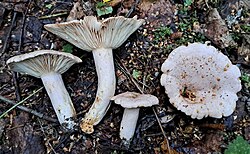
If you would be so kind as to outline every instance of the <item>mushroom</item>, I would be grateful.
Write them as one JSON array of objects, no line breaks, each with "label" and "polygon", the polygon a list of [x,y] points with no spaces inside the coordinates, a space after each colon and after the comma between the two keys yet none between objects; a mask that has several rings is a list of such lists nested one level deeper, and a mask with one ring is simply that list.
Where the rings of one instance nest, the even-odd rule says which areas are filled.
[{"label": "mushroom", "polygon": [[194,118],[201,119],[208,116],[216,118],[220,118],[223,116],[228,116],[232,114],[235,108],[238,98],[236,93],[241,90],[241,83],[239,79],[241,75],[239,68],[231,63],[228,57],[224,55],[214,47],[199,43],[194,43],[187,46],[180,46],[171,52],[166,60],[162,65],[161,69],[163,73],[161,77],[161,85],[165,86],[165,91],[169,98],[170,103],[178,109]]},{"label": "mushroom", "polygon": [[93,16],[86,16],[82,21],[75,20],[63,23],[57,24],[48,24],[44,26],[47,30],[57,35],[73,44],[83,50],[92,51],[95,63],[98,79],[98,87],[96,97],[94,102],[88,112],[85,116],[81,122],[80,126],[83,132],[88,133],[88,134],[93,133],[94,129],[93,126],[98,124],[102,119],[107,111],[110,105],[110,98],[114,95],[115,91],[115,83],[116,83],[114,66],[112,49],[118,48],[129,36],[141,26],[144,20],[140,19],[138,21],[136,17],[132,18],[118,17],[111,17],[101,21],[97,21],[97,18]]},{"label": "mushroom", "polygon": [[55,111],[60,124],[66,129],[71,130],[75,124],[71,118],[75,116],[76,114],[75,110],[70,97],[65,87],[64,83],[62,79],[61,74],[68,70],[73,64],[82,62],[81,59],[71,54],[50,50],[39,50],[34,52],[33,52],[15,56],[7,60],[7,63],[12,70],[17,72],[26,73],[37,78],[41,78],[45,88],[51,101],[53,107]]},{"label": "mushroom", "polygon": [[121,123],[120,130],[120,138],[124,140],[124,144],[127,145],[129,145],[130,141],[131,141],[134,134],[139,114],[140,107],[150,107],[150,106],[159,104],[159,102],[158,98],[152,95],[146,94],[141,94],[133,92],[126,92],[115,96],[111,98],[112,101],[113,99],[115,103],[120,105],[125,108],[124,111]]}]

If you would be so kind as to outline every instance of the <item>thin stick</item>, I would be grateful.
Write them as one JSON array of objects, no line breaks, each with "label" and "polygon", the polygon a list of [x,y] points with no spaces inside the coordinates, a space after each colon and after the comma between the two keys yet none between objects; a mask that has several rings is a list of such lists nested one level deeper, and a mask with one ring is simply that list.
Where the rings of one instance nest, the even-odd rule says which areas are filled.
[{"label": "thin stick", "polygon": [[38,19],[46,19],[54,17],[56,17],[68,14],[68,12],[61,12],[63,13],[59,13],[45,16],[38,17]]},{"label": "thin stick", "polygon": [[15,89],[16,100],[19,101],[21,101],[20,89],[18,80],[17,79],[17,72],[11,71],[12,72],[12,76]]},{"label": "thin stick", "polygon": [[138,90],[142,93],[143,93],[141,86],[137,83],[133,77],[129,72],[125,65],[122,63],[121,62],[121,66],[119,63],[119,61],[118,63],[115,59],[115,61],[118,66],[119,67],[120,67],[122,72],[126,74],[128,77],[134,84]]},{"label": "thin stick", "polygon": [[[58,123],[58,120],[56,119],[51,118],[45,115],[34,110],[33,110],[21,105],[17,106],[17,108],[21,110],[32,114],[40,118],[51,122]],[[12,105],[16,105],[16,104],[15,102],[8,99],[2,96],[0,96],[0,101],[5,102],[8,104]]]},{"label": "thin stick", "polygon": [[[17,79],[18,73],[13,71],[12,72],[13,81],[15,89],[15,93],[17,101],[21,101],[20,88],[19,83]],[[25,12],[26,13],[23,13],[22,25],[19,38],[18,52],[19,54],[21,53],[22,39],[23,35],[24,27],[26,16],[27,13],[29,8],[30,4],[31,1],[29,0],[28,6]]]},{"label": "thin stick", "polygon": [[2,50],[2,53],[1,51],[0,56],[2,56],[2,55],[5,51],[7,48],[9,38],[13,27],[16,19],[17,11],[16,13],[15,11],[13,16],[11,25],[6,37]]},{"label": "thin stick", "polygon": [[27,97],[13,106],[2,114],[0,115],[0,119],[4,116],[9,112],[19,105],[23,103],[27,100],[38,92],[42,89],[44,88],[42,87],[40,88],[32,93],[32,94]]},{"label": "thin stick", "polygon": [[[40,125],[41,130],[43,134],[45,137],[46,138],[48,138],[46,135],[43,127],[40,120],[38,118],[38,121]],[[51,145],[49,141],[48,144],[53,152],[56,154],[58,153],[54,150],[54,149],[52,145]]]},{"label": "thin stick", "polygon": [[[118,62],[117,63],[122,70],[120,71],[122,71],[128,75],[130,79],[135,85],[138,90],[143,94],[144,93],[143,90],[139,85],[134,79],[132,75],[130,74],[128,70],[125,66],[125,65],[121,63],[122,66],[120,66]],[[154,108],[152,106],[153,111],[159,125],[165,139],[165,140],[167,143],[168,150],[169,154],[171,154],[169,143],[167,137],[163,128],[156,112]],[[145,84],[144,82],[143,85]]]},{"label": "thin stick", "polygon": [[21,48],[23,35],[25,22],[27,13],[30,6],[32,0],[29,0],[28,5],[24,13],[23,12],[22,26],[21,28],[19,40],[18,51],[20,54]]},{"label": "thin stick", "polygon": [[139,4],[140,0],[136,0],[136,1],[131,7],[131,8],[125,16],[126,17],[128,18],[132,13],[135,9],[138,4]]},{"label": "thin stick", "polygon": [[153,106],[152,109],[154,113],[158,123],[162,132],[164,137],[167,144],[168,149],[168,153],[171,154],[169,143],[167,137],[163,128],[157,114]]}]

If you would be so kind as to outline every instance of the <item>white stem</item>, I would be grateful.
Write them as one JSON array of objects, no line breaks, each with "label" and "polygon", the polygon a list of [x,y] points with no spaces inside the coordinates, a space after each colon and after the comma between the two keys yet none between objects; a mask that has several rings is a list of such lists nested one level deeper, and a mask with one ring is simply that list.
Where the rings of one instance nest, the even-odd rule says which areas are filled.
[{"label": "white stem", "polygon": [[93,55],[95,63],[98,79],[98,87],[96,97],[94,102],[88,112],[85,116],[80,125],[82,131],[89,134],[94,132],[93,126],[94,125],[98,124],[102,119],[107,111],[110,105],[110,100],[113,95],[114,97],[115,89],[115,81],[116,83],[113,58],[112,49],[109,49],[101,48],[93,51]]},{"label": "white stem", "polygon": [[62,79],[61,74],[55,73],[50,73],[43,75],[41,78],[45,88],[50,98],[51,102],[60,124],[66,128],[68,129],[72,129],[75,124],[73,120],[71,118],[75,116],[76,114],[73,104],[69,95],[65,87],[64,83]]},{"label": "white stem", "polygon": [[141,109],[137,108],[125,108],[122,119],[120,129],[120,138],[124,140],[125,142],[125,144],[129,145],[129,144],[133,137],[136,127],[137,122],[139,115],[139,110]]}]

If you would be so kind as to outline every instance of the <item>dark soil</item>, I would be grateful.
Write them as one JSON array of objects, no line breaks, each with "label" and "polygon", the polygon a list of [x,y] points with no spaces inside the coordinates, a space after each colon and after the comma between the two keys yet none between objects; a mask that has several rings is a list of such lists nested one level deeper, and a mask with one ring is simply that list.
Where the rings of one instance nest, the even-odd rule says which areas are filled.
[{"label": "dark soil", "polygon": [[[131,17],[135,15],[146,20],[146,23],[133,34],[129,38],[120,48],[114,50],[114,55],[117,81],[116,94],[128,91],[142,92],[158,96],[161,105],[154,107],[159,118],[169,118],[159,125],[152,108],[141,108],[140,114],[134,138],[129,149],[123,146],[119,137],[119,126],[122,118],[123,108],[113,103],[101,123],[96,126],[93,134],[84,134],[78,126],[73,132],[65,132],[56,121],[56,117],[45,89],[38,92],[24,103],[23,106],[42,114],[42,118],[16,108],[0,119],[0,153],[77,153],[160,153],[167,153],[166,144],[160,125],[164,130],[173,153],[223,153],[229,143],[240,134],[250,143],[250,82],[242,81],[242,89],[238,94],[237,106],[234,113],[230,116],[219,119],[207,118],[196,120],[175,109],[168,100],[163,88],[160,84],[161,65],[166,59],[169,53],[176,47],[190,43],[208,41],[230,58],[232,62],[240,68],[242,74],[250,76],[249,29],[244,28],[244,24],[249,26],[249,3],[245,0],[240,1],[241,5],[235,0],[211,2],[196,1],[189,5],[183,0],[143,0],[135,1],[129,0],[114,4],[112,13],[98,18],[100,19],[120,15]],[[55,2],[50,0],[3,0],[0,4],[0,96],[18,103],[36,90],[43,86],[41,80],[24,74],[14,73],[8,69],[6,62],[10,57],[21,54],[41,49],[50,49],[52,45],[54,50],[62,51],[64,46],[69,43],[45,30],[42,25],[66,21],[75,1],[69,0]],[[72,53],[82,59],[82,63],[74,65],[63,75],[64,83],[71,97],[78,114],[76,119],[79,122],[90,107],[95,98],[97,87],[97,78],[92,54],[74,47]],[[242,13],[232,27],[222,24],[224,28],[207,33],[202,30],[212,27],[222,27],[213,25],[223,20],[234,11],[236,12],[243,8]],[[96,15],[95,1],[80,1],[91,8],[83,10],[83,15]],[[221,20],[209,21],[211,8],[216,8],[221,16]],[[0,115],[12,106],[0,98]],[[234,43],[222,42],[229,34]],[[199,23],[198,28],[193,25]],[[45,118],[50,117],[51,121]]]}]

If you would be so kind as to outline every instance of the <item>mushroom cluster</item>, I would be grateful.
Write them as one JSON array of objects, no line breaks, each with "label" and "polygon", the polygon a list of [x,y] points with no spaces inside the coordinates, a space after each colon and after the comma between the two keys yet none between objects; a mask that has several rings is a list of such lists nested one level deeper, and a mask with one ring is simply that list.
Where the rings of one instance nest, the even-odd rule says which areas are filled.
[{"label": "mushroom cluster", "polygon": [[165,91],[169,98],[169,100],[177,109],[194,118],[201,119],[208,116],[216,118],[220,118],[223,116],[228,116],[232,114],[236,106],[236,102],[238,98],[236,94],[241,88],[241,83],[239,79],[241,75],[239,68],[231,63],[228,57],[224,55],[214,47],[198,43],[194,43],[187,46],[180,46],[171,52],[166,60],[162,65],[161,69],[163,73],[161,77],[161,84],[165,87]]},{"label": "mushroom cluster", "polygon": [[[129,92],[124,93],[114,96],[115,92],[115,82],[116,84],[113,56],[112,49],[118,48],[127,38],[143,24],[144,20],[135,18],[113,17],[104,20],[98,21],[96,17],[88,16],[81,20],[75,20],[58,24],[51,24],[45,25],[46,29],[66,40],[83,50],[92,51],[95,63],[98,79],[98,87],[96,97],[94,102],[89,110],[85,115],[80,124],[82,131],[89,134],[94,132],[93,126],[100,122],[109,108],[111,100],[125,108],[120,128],[120,138],[124,140],[125,145],[129,145],[134,134],[139,114],[139,107],[147,107],[159,104],[158,98],[152,95]],[[239,78],[241,74],[239,68],[231,63],[229,59],[215,48],[206,44],[194,43],[187,46],[180,46],[170,53],[167,59],[162,65],[162,69],[161,83],[164,87],[170,101],[177,109],[182,111],[193,118],[201,119],[208,116],[216,118],[220,118],[223,116],[228,116],[233,113],[238,98],[236,94],[241,88],[241,84]],[[71,54],[50,50],[41,50],[16,56],[9,59],[7,63],[12,70],[17,72],[26,73],[35,77],[41,78],[52,104],[61,125],[70,130],[75,126],[74,118],[76,114],[72,101],[64,85],[61,74],[68,70],[73,64],[81,62],[81,59]]]},{"label": "mushroom cluster", "polygon": [[55,111],[60,124],[70,131],[75,125],[75,124],[72,118],[76,116],[76,112],[70,97],[65,87],[64,83],[62,79],[61,74],[68,70],[73,64],[82,62],[81,59],[69,53],[65,53],[52,50],[39,50],[33,52],[15,56],[7,60],[7,63],[12,70],[18,72],[25,73],[38,78],[41,78],[45,88],[50,98],[53,107]]},{"label": "mushroom cluster", "polygon": [[126,18],[121,16],[117,17],[111,17],[104,20],[98,21],[96,17],[92,16],[86,16],[82,21],[75,20],[63,23],[55,24],[49,24],[44,26],[47,30],[53,33],[66,40],[83,50],[92,51],[95,63],[98,79],[98,87],[96,97],[94,102],[88,112],[83,119],[80,125],[83,132],[91,134],[94,131],[93,126],[97,124],[101,121],[108,109],[110,105],[110,98],[114,95],[115,91],[115,83],[116,83],[114,66],[112,49],[115,49],[122,45],[127,38],[143,24],[144,20],[142,19],[137,20],[137,17],[131,18]]}]

